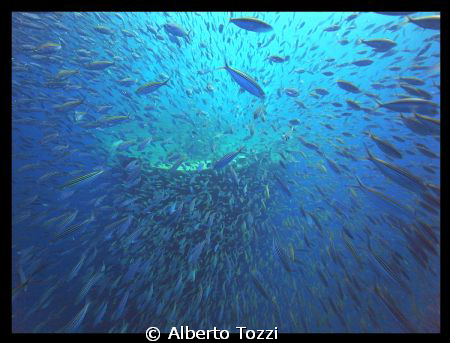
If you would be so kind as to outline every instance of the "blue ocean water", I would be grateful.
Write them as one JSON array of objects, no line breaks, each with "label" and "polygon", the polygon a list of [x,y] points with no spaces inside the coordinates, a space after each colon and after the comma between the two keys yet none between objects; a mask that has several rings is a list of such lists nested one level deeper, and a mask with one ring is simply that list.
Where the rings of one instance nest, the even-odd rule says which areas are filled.
[{"label": "blue ocean water", "polygon": [[167,333],[173,327],[188,326],[194,330],[225,329],[235,333],[240,325],[255,330],[278,328],[278,332],[440,332],[440,14],[420,12],[410,14],[299,12],[215,13],[199,12],[130,13],[120,12],[12,13],[12,332],[143,332],[152,325]]}]

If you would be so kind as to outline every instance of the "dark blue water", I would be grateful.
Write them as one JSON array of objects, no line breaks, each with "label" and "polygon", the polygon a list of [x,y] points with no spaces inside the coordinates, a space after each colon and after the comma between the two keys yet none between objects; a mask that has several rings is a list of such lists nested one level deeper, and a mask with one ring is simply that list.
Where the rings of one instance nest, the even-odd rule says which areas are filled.
[{"label": "dark blue water", "polygon": [[[411,23],[406,16],[372,13],[101,13],[12,13],[12,222],[12,323],[14,332],[142,332],[152,325],[164,332],[183,325],[196,330],[221,329],[237,332],[237,325],[259,330],[278,328],[278,332],[439,332],[440,314],[440,29],[435,27],[439,19],[417,20],[437,13],[413,13]],[[240,152],[215,169],[214,162],[244,146]],[[406,99],[410,104],[393,110],[388,103]],[[230,18],[255,17],[262,22],[247,20],[230,22]],[[250,90],[257,85],[265,95],[257,97]],[[271,27],[264,33],[247,30],[250,21],[256,31]],[[377,160],[369,159],[366,147]]]}]

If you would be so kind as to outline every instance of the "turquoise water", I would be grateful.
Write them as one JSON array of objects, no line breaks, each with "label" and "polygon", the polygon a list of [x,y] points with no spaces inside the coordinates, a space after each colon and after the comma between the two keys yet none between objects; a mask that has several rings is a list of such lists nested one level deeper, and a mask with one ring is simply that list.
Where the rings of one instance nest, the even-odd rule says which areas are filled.
[{"label": "turquoise water", "polygon": [[428,21],[415,19],[439,14],[420,12],[407,16],[370,13],[257,12],[71,13],[12,13],[12,328],[14,332],[143,332],[152,325],[164,332],[183,325],[196,330],[223,329],[238,333],[237,325],[255,330],[278,328],[278,332],[440,332],[440,32],[436,18]]}]

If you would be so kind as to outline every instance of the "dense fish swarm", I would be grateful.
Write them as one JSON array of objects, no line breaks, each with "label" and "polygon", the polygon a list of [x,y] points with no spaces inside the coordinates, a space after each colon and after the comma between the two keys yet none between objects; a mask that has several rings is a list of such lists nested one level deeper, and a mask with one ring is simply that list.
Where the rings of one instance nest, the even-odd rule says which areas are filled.
[{"label": "dense fish swarm", "polygon": [[162,333],[183,325],[195,330],[217,329],[238,332],[237,327],[295,332],[440,332],[440,13],[417,12],[309,13],[270,12],[245,13],[167,12],[160,13],[70,12],[13,12],[12,23],[12,331],[16,332],[123,332],[144,333],[148,327],[157,327]]}]

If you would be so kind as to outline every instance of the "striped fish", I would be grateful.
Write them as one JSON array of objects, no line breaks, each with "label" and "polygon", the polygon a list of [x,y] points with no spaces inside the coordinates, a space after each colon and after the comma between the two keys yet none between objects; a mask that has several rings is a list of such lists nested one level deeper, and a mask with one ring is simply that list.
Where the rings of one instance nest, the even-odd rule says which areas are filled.
[{"label": "striped fish", "polygon": [[78,210],[75,210],[75,211],[70,214],[69,214],[65,217],[63,221],[62,220],[58,226],[62,229],[66,228],[67,226],[71,224],[76,217],[78,213]]},{"label": "striped fish", "polygon": [[291,270],[289,263],[289,258],[283,249],[279,247],[279,246],[277,243],[275,238],[273,238],[273,249],[274,253],[278,256],[285,270],[290,273],[292,272],[292,268]]},{"label": "striped fish", "polygon": [[17,286],[12,289],[12,292],[13,300],[20,290],[26,290],[28,285],[32,280],[33,277],[39,272],[50,264],[51,263],[41,263],[34,271],[30,273],[28,277],[27,278],[23,270],[19,269],[19,274],[21,281],[18,286]]},{"label": "striped fish", "polygon": [[403,314],[396,305],[393,298],[385,291],[381,290],[378,286],[379,285],[375,285],[374,290],[375,292],[398,321],[407,332],[417,332],[416,328],[414,326]]},{"label": "striped fish", "polygon": [[383,275],[388,277],[386,278],[394,282],[394,284],[397,284],[410,295],[413,294],[411,290],[398,273],[396,273],[382,257],[374,252],[371,247],[370,242],[369,240],[368,242],[368,248],[373,258],[377,263],[372,263],[373,267],[374,265],[375,270],[380,269],[381,269]]},{"label": "striped fish", "polygon": [[246,90],[250,93],[262,99],[265,97],[264,91],[262,89],[257,83],[254,79],[247,74],[243,72],[229,66],[225,60],[225,66],[217,69],[223,69],[227,70],[232,77],[234,81],[238,83],[242,88]]},{"label": "striped fish", "polygon": [[63,332],[72,333],[77,331],[85,317],[90,305],[90,302],[87,302],[80,312],[64,327]]},{"label": "striped fish", "polygon": [[366,145],[366,150],[368,154],[368,160],[372,161],[379,170],[386,176],[396,183],[416,193],[420,194],[426,192],[427,188],[426,184],[421,179],[405,170],[404,169],[377,158],[372,155]]},{"label": "striped fish", "polygon": [[131,290],[127,290],[124,295],[119,304],[116,311],[113,316],[113,319],[116,320],[120,319],[121,315],[122,316],[126,306],[128,299],[130,291]]},{"label": "striped fish", "polygon": [[86,257],[86,251],[82,256],[79,262],[75,265],[70,274],[68,278],[68,281],[72,280],[78,273],[80,269],[83,264]]},{"label": "striped fish", "polygon": [[94,322],[94,326],[98,325],[101,322],[104,315],[106,311],[108,303],[107,302],[103,302],[103,303],[100,307],[100,309],[99,309]]},{"label": "striped fish", "polygon": [[426,116],[415,113],[414,114],[416,119],[418,120],[425,126],[430,130],[430,133],[435,134],[440,134],[440,119],[436,119]]},{"label": "striped fish", "polygon": [[147,94],[155,91],[159,88],[164,85],[166,85],[169,80],[168,78],[166,81],[162,82],[153,82],[147,83],[143,85],[136,90],[136,94]]},{"label": "striped fish", "polygon": [[345,244],[357,262],[360,268],[362,269],[363,267],[361,259],[357,252],[355,250],[353,246],[346,236],[346,235],[343,234],[343,230],[341,233],[341,234]]},{"label": "striped fish", "polygon": [[219,169],[224,167],[230,163],[242,150],[244,147],[245,146],[241,146],[237,151],[229,153],[225,155],[219,160],[214,164],[213,169]]},{"label": "striped fish", "polygon": [[78,304],[87,294],[92,287],[103,275],[102,273],[93,273],[79,294],[76,300],[76,304]]},{"label": "striped fish", "polygon": [[72,180],[59,187],[61,189],[63,189],[74,186],[74,185],[78,184],[83,181],[88,180],[94,177],[95,176],[100,174],[104,172],[103,170],[98,170],[79,177]]},{"label": "striped fish", "polygon": [[359,185],[358,188],[362,190],[371,200],[375,205],[389,212],[394,213],[398,215],[403,215],[408,218],[411,218],[413,214],[410,210],[403,205],[399,203],[395,200],[380,192],[364,185],[358,177],[356,177]]},{"label": "striped fish", "polygon": [[334,161],[329,159],[330,158],[325,157],[326,160],[328,164],[335,173],[340,174],[341,174],[341,172],[338,166]]},{"label": "striped fish", "polygon": [[94,61],[84,65],[85,68],[92,70],[102,70],[114,65],[115,63],[116,62],[106,61]]},{"label": "striped fish", "polygon": [[91,217],[79,223],[67,228],[63,231],[59,233],[56,234],[51,242],[54,242],[69,235],[73,233],[83,226],[85,224],[91,221],[92,221],[92,217]]},{"label": "striped fish", "polygon": [[268,292],[264,286],[263,286],[254,273],[255,272],[250,272],[250,275],[253,282],[256,287],[256,288],[266,300],[271,301],[271,299]]}]

